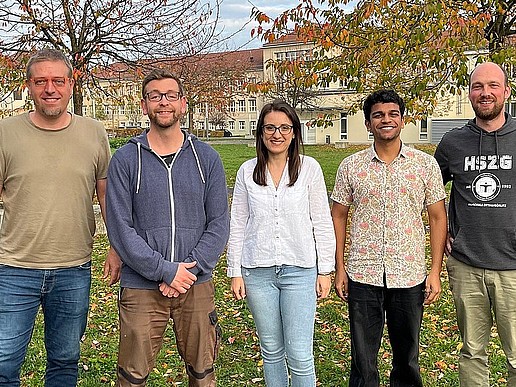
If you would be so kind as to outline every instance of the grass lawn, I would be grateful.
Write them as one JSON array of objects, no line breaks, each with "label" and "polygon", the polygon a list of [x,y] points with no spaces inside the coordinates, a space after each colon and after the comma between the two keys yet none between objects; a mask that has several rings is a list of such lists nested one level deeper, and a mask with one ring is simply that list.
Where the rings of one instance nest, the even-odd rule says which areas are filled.
[{"label": "grass lawn", "polygon": [[[82,345],[79,386],[114,386],[118,342],[117,297],[118,285],[110,288],[101,280],[102,264],[109,245],[105,236],[98,236],[95,241],[93,259],[93,274],[89,323]],[[233,300],[225,273],[225,258],[223,255],[214,274],[218,312],[223,331],[223,341],[217,365],[218,386],[264,386],[258,340],[255,334],[251,315],[244,302]],[[425,309],[422,333],[420,362],[425,386],[458,386],[457,362],[460,345],[453,303],[448,287],[446,273],[442,272],[443,294],[439,302]],[[318,385],[322,387],[334,387],[347,386],[350,362],[350,348],[347,306],[332,293],[329,298],[319,303],[317,311],[314,347]],[[187,378],[176,350],[172,329],[168,329],[164,344],[148,383],[149,387],[174,386],[188,386]],[[42,342],[42,323],[40,314],[22,372],[22,386],[42,386],[45,363],[45,351]],[[342,158],[360,148],[336,149],[324,146],[306,146],[306,153],[318,159],[324,171],[327,186],[331,191],[336,170]],[[214,145],[221,155],[227,172],[228,184],[233,187],[236,171],[242,162],[254,156],[254,149],[243,145]],[[493,329],[489,348],[491,369],[491,386],[505,386],[506,364],[496,332]],[[385,336],[378,356],[382,386],[387,386],[391,357],[388,340]]]}]

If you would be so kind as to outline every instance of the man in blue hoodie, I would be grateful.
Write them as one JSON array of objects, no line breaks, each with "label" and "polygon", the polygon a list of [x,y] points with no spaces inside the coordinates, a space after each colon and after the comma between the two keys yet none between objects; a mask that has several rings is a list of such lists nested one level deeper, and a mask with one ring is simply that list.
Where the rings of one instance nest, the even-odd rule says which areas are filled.
[{"label": "man in blue hoodie", "polygon": [[120,334],[118,365],[118,386],[144,386],[160,349],[168,320],[172,318],[179,353],[185,362],[190,386],[209,387],[215,386],[214,364],[221,338],[214,302],[214,290],[212,272],[226,244],[229,233],[229,219],[226,181],[222,162],[217,152],[194,136],[180,129],[180,121],[186,112],[187,104],[181,80],[167,70],[158,69],[151,72],[143,81],[141,107],[150,120],[150,129],[132,139],[115,153],[109,166],[107,195],[108,233],[111,243],[122,259],[121,289],[119,298]]},{"label": "man in blue hoodie", "polygon": [[506,71],[495,63],[487,62],[477,66],[470,75],[469,98],[476,116],[463,127],[453,129],[444,135],[436,151],[435,156],[441,168],[444,182],[453,181],[449,206],[449,236],[446,250],[448,255],[447,266],[450,284],[456,307],[458,324],[463,342],[459,362],[459,376],[461,387],[489,386],[489,373],[487,348],[493,323],[492,311],[496,320],[498,332],[507,360],[508,372],[507,386],[516,386],[516,176],[514,166],[516,155],[516,122],[504,112],[504,105],[511,92]]}]

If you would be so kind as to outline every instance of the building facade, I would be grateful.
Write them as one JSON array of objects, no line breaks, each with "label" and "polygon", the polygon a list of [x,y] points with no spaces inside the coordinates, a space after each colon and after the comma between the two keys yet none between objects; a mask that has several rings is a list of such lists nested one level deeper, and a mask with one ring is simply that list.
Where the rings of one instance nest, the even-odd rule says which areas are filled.
[{"label": "building facade", "polygon": [[[259,114],[263,105],[274,98],[274,93],[267,93],[255,85],[274,84],[277,90],[284,82],[271,64],[278,61],[293,60],[309,56],[313,47],[288,36],[273,42],[264,44],[261,48],[221,53],[211,53],[188,63],[174,59],[160,62],[163,67],[168,67],[184,80],[189,107],[188,115],[182,125],[201,137],[229,135],[253,139]],[[354,112],[350,107],[357,104],[362,97],[340,82],[325,84],[309,91],[309,98],[302,99],[296,106],[302,125],[304,144],[329,144],[343,147],[349,144],[362,144],[372,142],[373,138],[366,130],[362,111]],[[97,87],[85,87],[83,114],[102,121],[111,136],[135,134],[149,126],[148,118],[142,115],[140,106],[141,94],[141,81],[145,71],[131,71],[126,64],[116,64],[102,74],[96,74]],[[456,94],[443,97],[434,112],[433,116],[406,124],[401,136],[406,144],[435,144],[439,142],[443,134],[454,127],[462,126],[474,115],[467,96],[467,89]],[[5,116],[14,115],[30,108],[31,103],[26,89],[19,89],[5,96],[0,102],[0,115]],[[516,117],[516,98],[507,103],[506,108],[509,113]],[[331,117],[331,124],[318,126],[313,123],[322,116]],[[516,75],[516,69],[510,68],[510,76]],[[470,70],[475,66],[472,58]]]}]

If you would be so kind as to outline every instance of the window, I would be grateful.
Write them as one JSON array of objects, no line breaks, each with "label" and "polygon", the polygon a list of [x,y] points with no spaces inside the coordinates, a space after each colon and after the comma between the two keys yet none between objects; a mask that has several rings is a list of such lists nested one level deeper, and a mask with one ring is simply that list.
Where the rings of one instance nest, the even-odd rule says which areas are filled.
[{"label": "window", "polygon": [[301,59],[308,59],[310,58],[310,54],[309,50],[296,50],[298,51],[277,52],[275,54],[275,59],[278,61],[285,61],[283,60],[291,61],[295,61]]},{"label": "window", "polygon": [[256,122],[255,120],[251,120],[250,123],[250,129],[253,134],[256,130]]},{"label": "window", "polygon": [[298,51],[277,52],[275,53],[275,57],[276,61],[294,61],[303,59],[305,60],[309,60],[311,55],[309,50],[296,50]]},{"label": "window", "polygon": [[11,93],[13,93],[13,99],[16,100],[22,100],[22,91],[20,90],[15,90]]},{"label": "window", "polygon": [[245,112],[246,110],[246,101],[244,100],[239,100],[238,103],[238,111],[241,112]]},{"label": "window", "polygon": [[511,78],[515,78],[516,76],[516,66],[511,64],[506,67],[506,69]]},{"label": "window", "polygon": [[460,94],[457,94],[456,99],[456,114],[459,115],[463,113],[462,108],[462,98]]},{"label": "window", "polygon": [[228,124],[228,130],[232,132],[234,132],[235,128],[235,121],[229,121]]},{"label": "window", "polygon": [[340,140],[347,140],[348,138],[347,118],[347,113],[341,113],[340,122]]},{"label": "window", "polygon": [[320,83],[320,89],[329,89],[330,87],[330,82],[327,80],[322,80]]},{"label": "window", "polygon": [[245,126],[245,121],[239,121],[239,131],[245,131],[246,125]]},{"label": "window", "polygon": [[231,112],[236,112],[236,105],[235,101],[230,101],[229,110]]},{"label": "window", "polygon": [[256,99],[250,99],[249,102],[249,112],[256,112]]},{"label": "window", "polygon": [[427,140],[428,138],[428,123],[426,118],[422,120],[421,121],[420,127],[419,138],[421,140]]},{"label": "window", "polygon": [[510,101],[505,104],[505,111],[513,117],[516,117],[516,101]]}]

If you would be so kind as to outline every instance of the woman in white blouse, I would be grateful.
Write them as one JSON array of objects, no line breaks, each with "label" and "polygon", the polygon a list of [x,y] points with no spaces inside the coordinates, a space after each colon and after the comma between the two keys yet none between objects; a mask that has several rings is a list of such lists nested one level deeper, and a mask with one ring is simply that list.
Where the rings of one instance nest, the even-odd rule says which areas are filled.
[{"label": "woman in white blouse", "polygon": [[329,294],[331,283],[330,274],[334,269],[335,239],[323,174],[318,162],[311,157],[299,155],[302,144],[300,120],[293,108],[285,102],[278,100],[263,106],[257,125],[256,142],[257,157],[244,163],[238,171],[232,200],[230,236],[227,255],[228,267],[228,276],[232,278],[231,287],[236,300],[246,298],[257,328],[263,360],[265,381],[268,387],[289,387],[289,373],[292,387],[314,387],[316,382],[313,353],[313,340],[316,300]]}]

